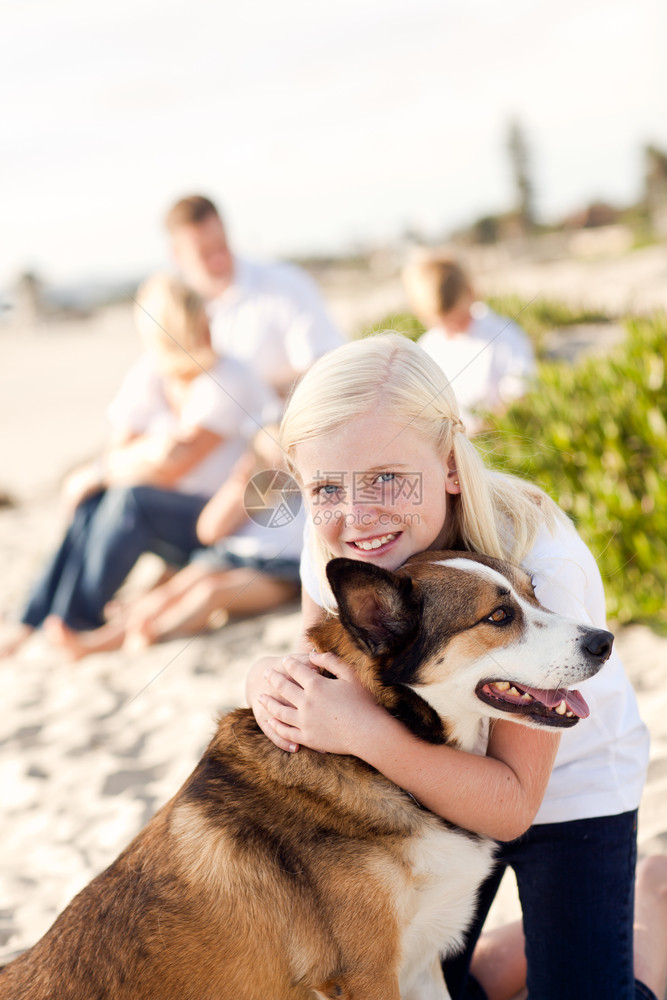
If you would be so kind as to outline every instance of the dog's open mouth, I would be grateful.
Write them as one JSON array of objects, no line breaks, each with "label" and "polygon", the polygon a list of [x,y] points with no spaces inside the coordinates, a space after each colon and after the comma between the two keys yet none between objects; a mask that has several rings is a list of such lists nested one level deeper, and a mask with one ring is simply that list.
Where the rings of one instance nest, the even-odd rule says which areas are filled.
[{"label": "dog's open mouth", "polygon": [[574,725],[581,719],[588,717],[589,709],[584,699],[578,691],[558,689],[551,690],[528,687],[504,680],[488,681],[479,682],[476,689],[477,697],[484,702],[509,713],[528,715],[545,725],[568,727]]}]

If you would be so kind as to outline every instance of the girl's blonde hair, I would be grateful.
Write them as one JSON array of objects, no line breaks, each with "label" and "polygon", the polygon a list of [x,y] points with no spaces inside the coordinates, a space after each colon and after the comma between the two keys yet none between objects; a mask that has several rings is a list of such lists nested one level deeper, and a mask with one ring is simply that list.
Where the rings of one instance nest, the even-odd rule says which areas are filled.
[{"label": "girl's blonde hair", "polygon": [[[381,409],[424,435],[437,449],[446,467],[452,455],[461,491],[459,495],[448,495],[448,531],[443,547],[473,551],[519,563],[531,547],[539,526],[546,523],[550,529],[563,514],[548,496],[531,483],[486,468],[474,444],[467,438],[452,387],[440,367],[416,344],[392,330],[343,345],[320,358],[294,388],[280,427],[280,442],[293,475],[300,480],[294,460],[296,445],[328,433],[358,417]],[[320,537],[313,532],[317,570],[321,581],[325,581],[324,567],[333,554]]]},{"label": "girl's blonde hair", "polygon": [[216,363],[217,357],[211,345],[209,325],[203,301],[199,295],[177,278],[167,274],[156,274],[146,280],[140,287],[136,297],[135,321],[145,347],[156,356],[160,370],[169,376],[191,378],[210,368]]}]

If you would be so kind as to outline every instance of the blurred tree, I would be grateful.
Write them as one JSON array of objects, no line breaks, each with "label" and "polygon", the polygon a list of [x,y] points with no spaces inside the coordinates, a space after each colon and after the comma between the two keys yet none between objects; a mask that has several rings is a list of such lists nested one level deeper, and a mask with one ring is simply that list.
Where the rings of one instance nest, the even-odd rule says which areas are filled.
[{"label": "blurred tree", "polygon": [[511,120],[508,128],[507,145],[516,193],[516,211],[523,231],[528,235],[535,227],[534,196],[534,185],[531,172],[530,152],[524,129],[520,122],[516,120]]},{"label": "blurred tree", "polygon": [[663,237],[667,234],[667,154],[653,145],[647,145],[644,150],[645,170],[645,186],[644,201],[651,228],[656,236]]},{"label": "blurred tree", "polygon": [[472,227],[473,238],[474,242],[484,244],[492,244],[497,242],[499,235],[500,225],[498,216],[490,215],[485,215],[477,220]]}]

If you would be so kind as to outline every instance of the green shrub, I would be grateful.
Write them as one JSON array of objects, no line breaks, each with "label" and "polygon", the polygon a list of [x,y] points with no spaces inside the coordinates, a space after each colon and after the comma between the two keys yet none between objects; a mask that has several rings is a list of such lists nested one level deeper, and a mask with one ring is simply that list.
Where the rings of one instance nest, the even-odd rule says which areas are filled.
[{"label": "green shrub", "polygon": [[502,296],[489,296],[485,300],[494,311],[515,321],[529,335],[538,358],[542,358],[544,354],[545,334],[552,330],[564,327],[595,323],[610,323],[610,317],[600,312],[584,308],[575,308],[563,303],[538,297],[532,300],[526,299],[514,293]]},{"label": "green shrub", "polygon": [[386,330],[392,330],[403,334],[415,342],[425,331],[425,326],[410,312],[396,312],[383,315],[379,321],[371,326],[365,326],[360,330],[355,339],[359,339],[379,333]]},{"label": "green shrub", "polygon": [[[549,331],[562,327],[592,323],[605,323],[610,321],[610,317],[599,312],[582,308],[573,308],[565,304],[540,298],[530,300],[514,294],[502,296],[491,296],[484,299],[492,309],[501,315],[511,319],[524,329],[531,339],[538,357],[543,357],[545,334]],[[397,330],[416,342],[425,330],[424,325],[410,312],[387,313],[375,324],[363,328],[357,336],[361,337],[368,336],[386,329]]]},{"label": "green shrub", "polygon": [[627,320],[628,339],[605,358],[587,358],[574,367],[559,363],[541,364],[538,389],[517,403],[501,418],[490,418],[490,431],[477,440],[492,465],[535,481],[553,497],[572,518],[597,559],[604,579],[610,616],[622,623],[635,619],[667,624],[667,316]]},{"label": "green shrub", "polygon": [[[571,517],[596,557],[604,579],[609,615],[618,622],[643,621],[667,628],[667,339],[666,315],[626,320],[628,339],[606,357],[588,357],[575,366],[556,362],[540,362],[538,388],[511,408],[502,418],[489,418],[489,431],[475,440],[492,465],[539,483]],[[556,327],[610,321],[607,315],[546,300],[529,301],[514,295],[487,299],[493,309],[519,323],[531,336],[539,358],[545,332]],[[411,313],[393,313],[359,334],[363,336],[393,328],[417,341],[425,328]]]}]

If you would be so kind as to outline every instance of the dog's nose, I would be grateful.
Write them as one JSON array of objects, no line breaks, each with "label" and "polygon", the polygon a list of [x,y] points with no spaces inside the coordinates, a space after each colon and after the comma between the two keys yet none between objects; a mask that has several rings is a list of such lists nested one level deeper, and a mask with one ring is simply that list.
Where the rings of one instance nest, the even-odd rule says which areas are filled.
[{"label": "dog's nose", "polygon": [[604,662],[609,656],[611,652],[614,638],[613,634],[605,630],[595,629],[588,630],[584,639],[584,645],[587,651],[594,657]]}]

